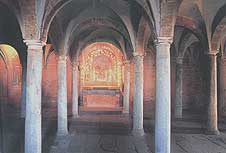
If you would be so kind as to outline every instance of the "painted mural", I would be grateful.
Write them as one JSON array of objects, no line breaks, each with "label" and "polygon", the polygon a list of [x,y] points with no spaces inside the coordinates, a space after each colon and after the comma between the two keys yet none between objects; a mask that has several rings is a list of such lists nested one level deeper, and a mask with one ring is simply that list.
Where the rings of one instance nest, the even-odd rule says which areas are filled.
[{"label": "painted mural", "polygon": [[80,60],[81,86],[84,87],[92,87],[96,88],[101,87],[101,88],[105,87],[110,88],[120,88],[122,83],[122,76],[123,66],[122,64],[123,56],[119,49],[113,45],[109,43],[103,42],[97,42],[86,47],[82,52]]}]

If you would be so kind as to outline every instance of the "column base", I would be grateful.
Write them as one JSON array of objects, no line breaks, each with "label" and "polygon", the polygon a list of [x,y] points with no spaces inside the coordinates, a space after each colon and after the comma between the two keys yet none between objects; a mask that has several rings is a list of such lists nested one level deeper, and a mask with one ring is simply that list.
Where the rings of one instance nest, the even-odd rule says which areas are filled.
[{"label": "column base", "polygon": [[125,114],[129,114],[129,111],[128,110],[124,110],[123,108],[122,113]]},{"label": "column base", "polygon": [[133,137],[134,136],[139,136],[137,137],[141,136],[144,136],[145,134],[144,130],[142,129],[133,129],[132,132]]},{"label": "column base", "polygon": [[57,131],[57,137],[61,137],[66,136],[68,135],[68,131],[64,131],[60,130],[61,131]]},{"label": "column base", "polygon": [[77,115],[73,115],[72,118],[72,119],[76,119],[80,117],[78,114]]},{"label": "column base", "polygon": [[74,136],[78,135],[78,133],[75,129],[74,131],[70,133],[70,136]]},{"label": "column base", "polygon": [[26,116],[26,113],[21,113],[20,117],[23,118],[27,117]]},{"label": "column base", "polygon": [[174,118],[177,119],[182,119],[183,118],[182,114],[174,114]]},{"label": "column base", "polygon": [[205,132],[206,135],[220,135],[220,134],[219,130],[213,130],[207,129]]},{"label": "column base", "polygon": [[176,105],[175,107],[174,114],[174,118],[179,119],[181,119],[183,117],[183,113],[182,106],[180,105]]}]

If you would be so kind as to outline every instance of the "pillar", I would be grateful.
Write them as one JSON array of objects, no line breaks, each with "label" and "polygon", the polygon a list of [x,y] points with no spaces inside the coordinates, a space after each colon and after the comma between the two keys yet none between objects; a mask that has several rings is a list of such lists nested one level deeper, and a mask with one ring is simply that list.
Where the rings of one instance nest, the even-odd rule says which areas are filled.
[{"label": "pillar", "polygon": [[128,60],[129,61],[125,61],[124,64],[124,81],[125,79],[124,84],[124,89],[123,104],[123,113],[128,114],[129,114],[129,103],[130,87],[130,61]]},{"label": "pillar", "polygon": [[208,54],[209,70],[209,91],[209,97],[208,112],[207,129],[207,133],[210,134],[214,134],[218,135],[219,134],[218,127],[218,120],[217,103],[217,60],[217,52],[213,52]]},{"label": "pillar", "polygon": [[25,42],[28,48],[27,51],[27,72],[26,93],[26,109],[25,130],[25,153],[41,153],[41,100],[41,91],[42,69],[42,57],[43,53],[42,48],[43,44],[38,40],[25,40]]},{"label": "pillar", "polygon": [[143,124],[143,61],[144,55],[140,53],[136,53],[135,51],[134,56],[134,94],[133,111],[133,133],[134,135],[138,135],[142,136],[144,135]]},{"label": "pillar", "polygon": [[170,147],[171,119],[171,100],[170,81],[171,83],[170,76],[170,48],[171,42],[172,42],[170,38],[160,37],[162,38],[159,38],[156,44],[156,96],[156,100],[155,131],[155,153],[170,153]]},{"label": "pillar", "polygon": [[183,64],[183,59],[181,58],[177,58],[176,65],[176,80],[175,91],[176,89],[175,96],[175,108],[174,112],[175,118],[182,118],[183,105],[182,104],[182,95],[183,91],[182,84],[182,78],[183,66],[182,68]]},{"label": "pillar", "polygon": [[73,63],[72,68],[72,112],[73,118],[77,118],[79,115],[79,111],[78,113],[79,109],[78,96],[78,77],[79,73],[78,68],[78,63]]},{"label": "pillar", "polygon": [[217,85],[219,85],[218,90],[219,88],[219,94],[218,104],[219,106],[218,105],[219,110],[218,108],[219,113],[218,114],[223,117],[226,117],[226,100],[225,102],[226,98],[226,76],[225,78],[226,70],[226,59],[225,57],[221,57],[220,60],[218,70],[219,68],[219,78],[218,76],[220,84]]},{"label": "pillar", "polygon": [[21,117],[24,118],[25,118],[26,114],[26,80],[27,70],[27,66],[24,64],[22,68],[22,86],[21,91],[22,89],[21,94]]},{"label": "pillar", "polygon": [[57,135],[60,136],[64,136],[68,134],[68,130],[67,121],[68,121],[67,116],[67,77],[67,71],[66,67],[67,65],[66,60],[66,56],[59,56],[58,59],[58,124]]}]

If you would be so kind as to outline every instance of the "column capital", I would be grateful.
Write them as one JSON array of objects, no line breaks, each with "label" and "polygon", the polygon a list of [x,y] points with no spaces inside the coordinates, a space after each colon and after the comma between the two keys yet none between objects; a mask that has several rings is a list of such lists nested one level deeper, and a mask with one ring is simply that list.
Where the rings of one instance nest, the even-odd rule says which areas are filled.
[{"label": "column capital", "polygon": [[219,50],[214,50],[216,51],[210,51],[206,53],[206,55],[211,56],[217,56],[217,55],[219,52]]},{"label": "column capital", "polygon": [[45,44],[45,43],[39,40],[24,40],[24,42],[27,46],[29,49],[39,50],[43,49],[42,48]]},{"label": "column capital", "polygon": [[68,56],[60,55],[57,57],[59,63],[60,62],[64,62],[65,61],[66,63],[67,57]]},{"label": "column capital", "polygon": [[131,61],[130,60],[126,60],[122,62],[124,63],[122,64],[127,65],[131,63]]},{"label": "column capital", "polygon": [[136,57],[144,57],[144,53],[137,52],[133,52],[133,56]]},{"label": "column capital", "polygon": [[78,61],[74,61],[72,64],[72,70],[75,71],[79,70],[79,62]]},{"label": "column capital", "polygon": [[176,59],[176,63],[179,64],[183,64],[183,57],[177,57]]},{"label": "column capital", "polygon": [[72,64],[73,67],[79,66],[79,61],[73,61]]},{"label": "column capital", "polygon": [[130,65],[131,61],[129,60],[125,60],[123,63],[125,67],[124,70],[125,68],[125,72],[130,72]]},{"label": "column capital", "polygon": [[162,44],[172,44],[173,40],[173,37],[158,37],[155,41],[156,46],[157,45]]}]

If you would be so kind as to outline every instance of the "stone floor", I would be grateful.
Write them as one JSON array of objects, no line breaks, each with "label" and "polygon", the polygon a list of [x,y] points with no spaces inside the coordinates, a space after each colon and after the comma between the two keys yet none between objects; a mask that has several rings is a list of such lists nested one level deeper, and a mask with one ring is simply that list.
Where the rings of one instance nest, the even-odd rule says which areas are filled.
[{"label": "stone floor", "polygon": [[63,153],[61,152],[68,153],[139,153],[137,152],[144,153],[149,153],[151,152],[147,146],[146,144],[146,140],[143,138],[139,138],[135,139],[133,136],[123,135],[108,135],[88,134],[77,134],[75,135],[69,136],[56,141],[57,146],[53,146],[51,150],[51,153]]},{"label": "stone floor", "polygon": [[[148,134],[143,138],[138,138],[140,137],[135,138],[130,135],[106,135],[100,134],[102,135],[94,134],[79,134],[75,135],[71,135],[67,137],[59,138],[62,140],[56,140],[54,146],[52,146],[51,153],[63,153],[61,152],[68,153],[150,153],[154,152],[153,145],[153,135]],[[210,136],[195,134],[173,134],[172,142],[172,146],[171,153],[226,153],[226,137],[225,133],[220,136]],[[149,144],[146,142],[152,142]]]},{"label": "stone floor", "polygon": [[[100,115],[96,116],[92,115],[84,115],[79,118],[73,121],[70,125],[70,135],[66,137],[62,138],[57,138],[54,144],[51,149],[50,153],[59,153],[63,152],[68,153],[154,153],[154,136],[152,130],[153,125],[151,121],[145,119],[145,127],[146,135],[143,137],[135,137],[131,135],[131,119],[128,118],[128,116],[116,115]],[[175,121],[173,126],[179,125],[181,126],[173,127],[174,132],[172,134],[172,145],[171,152],[174,153],[226,153],[226,133],[222,132],[220,136],[214,136],[202,134],[203,132],[203,127],[194,120],[187,121],[182,120],[180,121]],[[183,131],[184,127],[182,126],[188,126],[184,133]],[[223,128],[223,132],[226,129],[224,124]]]},{"label": "stone floor", "polygon": [[[78,118],[69,122],[70,134],[65,137],[56,137],[56,109],[43,109],[42,116],[43,114],[42,125],[42,153],[154,153],[154,137],[153,133],[154,129],[154,121],[145,117],[144,124],[146,135],[143,137],[135,137],[131,135],[132,120],[129,116],[118,114],[118,112],[110,113],[101,113],[95,114],[95,112],[88,113],[86,112],[81,112],[82,115]],[[205,121],[201,118],[199,114],[191,113],[185,114],[183,120],[172,120],[172,144],[171,153],[226,153],[226,119],[222,119],[219,123],[221,134],[218,136],[204,135]],[[0,128],[0,153],[24,153],[24,119],[19,118],[19,109],[11,105],[1,105]]]}]

